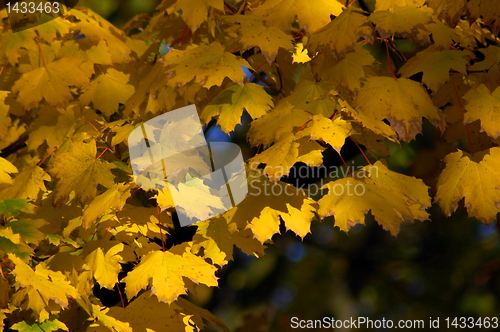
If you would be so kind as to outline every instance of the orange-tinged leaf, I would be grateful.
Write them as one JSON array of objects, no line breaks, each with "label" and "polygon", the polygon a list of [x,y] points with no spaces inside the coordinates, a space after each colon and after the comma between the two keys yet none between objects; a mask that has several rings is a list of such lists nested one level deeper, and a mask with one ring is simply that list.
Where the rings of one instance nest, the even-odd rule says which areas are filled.
[{"label": "orange-tinged leaf", "polygon": [[480,84],[477,88],[469,90],[463,97],[466,101],[465,107],[466,111],[464,118],[464,123],[469,123],[480,119],[481,125],[481,130],[486,132],[491,137],[495,139],[500,137],[500,87],[498,87],[491,93],[484,84]]},{"label": "orange-tinged leaf", "polygon": [[105,74],[100,75],[91,82],[89,88],[80,96],[80,100],[84,106],[92,102],[94,108],[99,110],[109,116],[116,112],[118,109],[119,103],[125,104],[126,101],[134,94],[135,90],[134,86],[128,84],[130,75],[116,70],[110,67]]},{"label": "orange-tinged leaf", "polygon": [[123,262],[123,258],[119,254],[124,248],[124,243],[120,243],[110,248],[104,255],[102,248],[98,248],[88,255],[85,259],[85,261],[97,282],[103,287],[109,289],[113,289],[118,281],[118,273],[122,270],[120,263]]},{"label": "orange-tinged leaf", "polygon": [[443,85],[449,78],[449,71],[453,69],[461,73],[466,74],[466,66],[469,62],[464,57],[473,54],[467,51],[447,50],[436,50],[432,48],[429,48],[420,52],[415,56],[411,58],[400,68],[399,72],[405,77],[409,77],[419,72],[423,72],[422,81],[424,83],[433,91],[437,91],[439,87]]},{"label": "orange-tinged leaf", "polygon": [[350,177],[332,181],[323,187],[329,190],[328,194],[322,197],[318,202],[320,206],[318,213],[322,218],[334,215],[336,224],[342,231],[347,231],[356,224],[364,224],[365,215],[369,210],[379,224],[393,235],[397,235],[402,222],[406,220],[425,220],[429,217],[425,210],[431,203],[427,187],[422,180],[391,171],[382,162],[378,161],[374,165],[367,166],[355,173],[354,178]]},{"label": "orange-tinged leaf", "polygon": [[269,109],[273,106],[273,101],[271,96],[265,91],[263,86],[252,83],[247,83],[242,86],[236,84],[232,85],[215,97],[211,104],[205,107],[200,117],[203,122],[208,123],[212,117],[218,116],[218,123],[224,132],[228,133],[234,130],[235,126],[241,123],[241,117],[245,109],[254,120],[266,114]]},{"label": "orange-tinged leaf", "polygon": [[68,57],[55,61],[23,74],[13,87],[12,92],[19,93],[17,100],[26,108],[31,108],[35,106],[43,99],[48,103],[55,106],[64,106],[69,101],[74,99],[70,92],[70,86],[80,86],[86,84],[89,80],[86,73],[79,68],[81,61],[75,58]]},{"label": "orange-tinged leaf", "polygon": [[436,196],[436,200],[443,210],[446,216],[450,216],[456,209],[460,200],[465,197],[465,206],[469,215],[476,218],[482,222],[489,225],[496,220],[496,216],[500,211],[500,169],[498,166],[500,162],[500,148],[495,147],[473,156],[466,155],[460,150],[450,154],[445,157],[446,168],[441,173],[438,179],[438,188]]},{"label": "orange-tinged leaf", "polygon": [[97,185],[101,184],[108,188],[112,187],[114,175],[111,173],[111,169],[115,168],[114,164],[96,158],[96,143],[93,139],[90,143],[76,142],[72,143],[68,152],[58,155],[54,161],[50,172],[58,181],[54,190],[54,205],[62,205],[68,200],[71,193],[74,192],[77,199],[82,203],[88,202],[96,196],[97,192]]},{"label": "orange-tinged leaf", "polygon": [[336,0],[317,0],[313,2],[306,0],[268,0],[257,7],[252,11],[252,15],[263,16],[267,21],[266,26],[276,26],[286,32],[292,30],[292,24],[297,19],[299,23],[299,28],[304,29],[310,32],[314,32],[330,22],[330,15],[338,16],[341,13],[344,6]]},{"label": "orange-tinged leaf", "polygon": [[194,255],[188,251],[181,253],[173,253],[172,249],[169,251],[153,251],[142,258],[140,263],[125,277],[124,281],[126,284],[125,292],[130,300],[137,295],[139,291],[147,287],[151,284],[151,293],[157,296],[159,300],[169,304],[175,301],[179,295],[186,294],[186,286],[183,280],[183,276],[197,283],[201,283],[210,286],[217,286],[217,279],[215,276],[216,267],[207,263],[200,257]]},{"label": "orange-tinged leaf", "polygon": [[52,271],[46,268],[43,262],[38,264],[34,270],[22,260],[15,255],[9,253],[7,257],[16,265],[12,272],[15,276],[17,282],[21,287],[27,291],[28,299],[28,307],[39,313],[43,310],[49,302],[49,300],[53,300],[57,304],[64,308],[68,307],[69,303],[68,298],[75,298],[79,297],[77,290],[73,287],[62,273],[58,271]]},{"label": "orange-tinged leaf", "polygon": [[215,85],[219,86],[226,77],[235,82],[242,82],[245,75],[241,66],[250,67],[247,61],[232,54],[224,51],[224,49],[219,42],[215,42],[209,45],[198,46],[185,51],[172,49],[163,59],[167,75],[167,83],[171,86],[183,86],[195,78],[195,82],[206,88],[209,88]]},{"label": "orange-tinged leaf", "polygon": [[[421,133],[422,127],[422,117],[425,117],[432,122],[439,123],[441,119],[438,109],[433,104],[429,96],[423,88],[420,83],[404,78],[395,79],[390,77],[369,77],[355,100],[356,106],[356,111],[351,115],[364,125],[378,134],[388,137],[387,132],[388,126],[381,122],[385,118],[391,123],[391,127],[398,135],[401,140],[408,142],[414,139],[417,134]],[[374,120],[377,124],[376,128],[370,125]]]}]

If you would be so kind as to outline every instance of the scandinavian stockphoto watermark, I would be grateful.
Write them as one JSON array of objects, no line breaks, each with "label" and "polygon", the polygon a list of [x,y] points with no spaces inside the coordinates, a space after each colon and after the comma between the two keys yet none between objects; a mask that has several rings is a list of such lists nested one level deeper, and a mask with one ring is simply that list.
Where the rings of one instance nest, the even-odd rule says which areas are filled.
[{"label": "scandinavian stockphoto watermark", "polygon": [[[323,166],[311,168],[306,163],[294,169],[294,176],[298,179],[321,179],[316,182],[307,184],[300,188],[310,196],[315,196],[326,192],[327,188],[323,187],[327,182],[331,181],[328,186],[329,195],[345,196],[363,196],[366,192],[366,187],[365,183],[358,181],[333,181],[334,179],[349,178],[355,174],[357,178],[377,178],[379,171],[377,166],[371,166],[368,171],[362,166],[349,165],[341,166],[333,166],[329,167]],[[278,196],[280,195],[293,196],[297,195],[297,188],[291,185],[286,186],[282,186],[268,182],[261,182],[259,173],[253,173],[249,178],[249,195],[260,196]],[[265,166],[262,173],[272,173],[276,178],[290,174],[290,169],[282,166]],[[260,163],[254,162],[249,164],[250,169],[259,169]],[[265,170],[269,167],[269,171]]]},{"label": "scandinavian stockphoto watermark", "polygon": [[132,131],[128,138],[130,159],[135,181],[138,186],[147,189],[164,189],[169,191],[181,225],[185,226],[214,217],[234,207],[246,197],[248,192],[247,180],[244,161],[239,146],[229,142],[207,142],[205,138],[195,105],[190,105],[158,116],[140,125]]}]

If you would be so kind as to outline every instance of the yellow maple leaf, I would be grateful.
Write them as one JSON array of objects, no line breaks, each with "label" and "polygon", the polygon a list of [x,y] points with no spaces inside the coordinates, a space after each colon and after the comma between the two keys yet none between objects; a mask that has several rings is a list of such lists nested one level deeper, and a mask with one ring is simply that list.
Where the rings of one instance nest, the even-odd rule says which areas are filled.
[{"label": "yellow maple leaf", "polygon": [[228,261],[233,260],[233,246],[236,246],[246,253],[261,258],[264,254],[264,247],[260,242],[253,238],[252,232],[248,229],[243,231],[235,230],[231,230],[226,219],[222,217],[217,217],[209,220],[197,223],[198,228],[196,233],[193,238],[193,253],[197,253],[203,246],[203,256],[211,259],[212,263],[221,266],[227,265]]},{"label": "yellow maple leaf", "polygon": [[376,11],[392,9],[392,8],[397,7],[411,6],[418,7],[423,5],[426,1],[427,0],[377,0],[375,4],[375,9]]},{"label": "yellow maple leaf", "polygon": [[94,108],[99,110],[109,116],[117,111],[119,103],[125,104],[126,101],[134,94],[135,90],[134,86],[128,84],[130,74],[125,74],[110,67],[104,75],[104,73],[95,78],[90,84],[88,89],[80,96],[80,100],[83,106],[92,103]]},{"label": "yellow maple leaf", "polygon": [[[391,123],[392,130],[397,133],[400,139],[406,142],[413,140],[417,134],[421,133],[422,127],[422,117],[425,117],[432,122],[440,127],[441,119],[439,111],[433,104],[429,96],[420,83],[404,78],[395,79],[390,77],[369,77],[355,100],[356,106],[356,111],[351,115],[364,125],[378,134],[389,137],[394,135],[387,135],[388,126],[381,121],[385,118]],[[376,127],[370,125],[375,119]]]},{"label": "yellow maple leaf", "polygon": [[318,202],[320,207],[317,212],[322,218],[334,215],[336,225],[343,231],[347,231],[356,224],[364,224],[365,215],[369,210],[379,224],[393,235],[397,235],[401,223],[406,220],[425,220],[429,217],[425,210],[431,203],[427,187],[422,180],[391,171],[382,162],[378,161],[374,164],[367,166],[355,173],[353,177],[343,178],[329,183],[322,187],[329,189],[328,194],[322,197]]},{"label": "yellow maple leaf", "polygon": [[352,91],[359,89],[361,85],[361,80],[366,77],[363,66],[374,64],[375,60],[368,50],[365,49],[360,45],[356,47],[355,52],[350,52],[331,69],[331,75],[330,79],[338,84],[346,87]]},{"label": "yellow maple leaf", "polygon": [[128,185],[124,183],[116,183],[104,193],[94,198],[90,204],[86,207],[83,213],[82,220],[82,226],[86,229],[92,226],[95,221],[109,210],[121,210],[125,204],[127,199],[130,195],[131,184]]},{"label": "yellow maple leaf", "polygon": [[72,143],[68,152],[58,155],[53,162],[50,172],[58,181],[54,190],[54,205],[62,205],[67,201],[71,193],[74,192],[77,199],[82,203],[86,203],[95,197],[97,193],[97,185],[101,184],[108,188],[112,187],[114,176],[110,170],[116,167],[111,163],[96,158],[97,149],[95,139],[89,143],[77,142]]},{"label": "yellow maple leaf", "polygon": [[338,117],[332,120],[321,115],[314,115],[306,128],[297,134],[297,137],[309,136],[312,140],[322,140],[326,143],[331,145],[338,153],[344,145],[346,138],[356,133],[355,132],[350,122]]},{"label": "yellow maple leaf", "polygon": [[420,52],[415,56],[411,58],[400,68],[399,72],[405,77],[409,77],[417,73],[423,72],[422,81],[424,83],[433,91],[437,91],[449,78],[449,71],[453,69],[465,75],[467,73],[466,66],[468,64],[468,60],[464,59],[465,56],[472,55],[472,53],[467,51],[447,50],[436,50],[431,47]]},{"label": "yellow maple leaf", "polygon": [[234,208],[225,213],[224,217],[228,220],[230,228],[234,227],[238,229],[250,229],[257,240],[263,243],[271,239],[273,235],[280,232],[280,217],[283,219],[286,229],[292,231],[302,238],[310,232],[310,224],[314,216],[315,206],[315,201],[307,197],[303,190],[282,182],[272,183],[258,172],[252,172],[248,178],[248,194],[246,198]]},{"label": "yellow maple leaf", "polygon": [[10,93],[9,91],[0,91],[0,139],[3,139],[4,136],[7,132],[11,124],[11,120],[10,115],[9,117],[10,106],[5,103],[5,100]]},{"label": "yellow maple leaf", "polygon": [[469,216],[475,217],[482,222],[489,225],[496,220],[496,216],[500,211],[500,169],[498,166],[500,162],[500,148],[495,147],[486,151],[470,156],[461,151],[458,151],[447,155],[444,160],[446,164],[446,168],[442,171],[438,179],[436,199],[446,216],[450,216],[456,209],[460,200],[465,197],[465,203]]},{"label": "yellow maple leaf", "polygon": [[289,133],[305,124],[310,119],[310,114],[301,109],[296,109],[288,102],[284,101],[279,103],[272,111],[252,122],[248,135],[250,143],[254,146],[264,144],[264,146],[268,146],[272,143],[278,141],[280,137]]},{"label": "yellow maple leaf", "polygon": [[286,50],[290,50],[294,49],[294,45],[292,43],[293,37],[282,30],[274,26],[266,27],[263,23],[261,17],[246,15],[233,15],[222,18],[227,22],[236,22],[240,23],[239,26],[240,42],[242,46],[242,51],[244,51],[254,47],[258,46],[269,64],[271,64],[275,59],[280,47]]},{"label": "yellow maple leaf", "polygon": [[[184,276],[196,283],[200,283],[210,286],[217,286],[216,267],[208,263],[202,258],[194,255],[188,251],[180,252],[175,247],[168,251],[153,251],[142,258],[140,263],[123,279],[126,284],[125,291],[129,300],[137,295],[140,290],[145,288],[151,283],[151,294],[156,295],[159,300],[169,304],[175,301],[179,295],[186,294],[186,286],[183,280]],[[177,247],[182,249],[182,245]]]},{"label": "yellow maple leaf", "polygon": [[225,51],[220,42],[215,42],[208,45],[203,45],[191,48],[188,50],[172,50],[163,58],[167,79],[167,84],[173,87],[180,85],[184,85],[194,79],[199,84],[207,89],[215,85],[220,86],[223,80],[227,77],[233,81],[242,83],[245,75],[241,67],[250,67],[250,64],[245,60]]},{"label": "yellow maple leaf", "polygon": [[102,307],[91,303],[91,311],[89,314],[94,317],[96,321],[107,328],[111,331],[116,332],[133,332],[133,331],[130,325],[127,321],[121,321],[107,314],[111,309],[107,307]]},{"label": "yellow maple leaf", "polygon": [[366,17],[350,8],[348,8],[337,17],[320,30],[312,34],[306,46],[313,54],[321,49],[322,46],[328,45],[331,51],[335,52],[337,55],[341,55],[347,51],[353,50],[361,34],[365,30],[361,27],[366,21]]},{"label": "yellow maple leaf", "polygon": [[0,158],[0,184],[12,184],[12,181],[13,182],[11,178],[10,173],[16,173],[19,171],[18,170],[12,163],[5,159],[1,157]]},{"label": "yellow maple leaf", "polygon": [[17,100],[26,108],[31,108],[39,103],[43,98],[48,103],[55,106],[63,106],[69,101],[74,99],[70,91],[70,86],[81,86],[88,83],[89,79],[86,73],[79,68],[81,61],[75,58],[68,57],[49,63],[45,66],[43,66],[23,74],[19,80],[13,85],[12,92],[19,93]]},{"label": "yellow maple leaf", "polygon": [[396,33],[402,33],[412,35],[415,31],[415,27],[422,26],[433,21],[431,17],[433,11],[430,7],[423,7],[405,6],[401,7],[397,6],[389,10],[381,11],[376,11],[369,16],[370,21],[376,24],[376,28],[379,32],[382,38],[389,38]]},{"label": "yellow maple leaf", "polygon": [[31,29],[21,30],[22,31],[15,32],[8,30],[2,34],[2,41],[1,39],[2,46],[0,50],[0,54],[1,54],[3,58],[4,53],[7,57],[11,65],[16,65],[21,55],[19,52],[21,48],[34,51],[38,50],[37,43],[36,45],[35,39],[37,36],[34,30]]},{"label": "yellow maple leaf", "polygon": [[15,265],[15,269],[11,272],[15,275],[17,283],[20,285],[22,290],[26,290],[26,294],[28,297],[28,307],[38,313],[42,312],[51,300],[62,307],[67,308],[69,304],[68,298],[78,298],[79,294],[62,273],[58,271],[52,271],[46,268],[44,262],[39,263],[34,270],[14,254],[8,253],[9,258]]},{"label": "yellow maple leaf", "polygon": [[296,19],[299,23],[299,28],[314,32],[330,22],[330,15],[338,16],[344,7],[341,3],[336,0],[317,0],[313,2],[306,0],[268,0],[254,9],[251,15],[262,16],[266,19],[266,26],[276,26],[285,31],[290,31],[292,28],[292,24]]},{"label": "yellow maple leaf", "polygon": [[94,277],[101,287],[104,287],[108,289],[113,289],[118,281],[118,273],[122,270],[120,263],[124,262],[123,259],[119,254],[124,248],[124,243],[120,243],[110,248],[104,255],[102,248],[98,248],[90,253],[85,259],[85,261],[88,267],[92,272]]},{"label": "yellow maple leaf", "polygon": [[211,7],[223,11],[224,9],[224,5],[223,0],[176,0],[167,10],[168,13],[176,12],[181,11],[181,15],[183,19],[193,32],[205,21],[207,20],[209,7]]},{"label": "yellow maple leaf", "polygon": [[278,182],[282,176],[287,175],[294,164],[298,162],[302,162],[309,166],[318,166],[322,164],[323,158],[322,152],[324,148],[320,146],[317,142],[309,141],[306,137],[302,138],[298,138],[289,132],[288,134],[282,136],[278,142],[266,150],[250,159],[250,163],[260,163],[267,164],[263,172],[274,182]]},{"label": "yellow maple leaf", "polygon": [[335,91],[335,85],[330,81],[324,81],[324,80],[317,82],[313,80],[303,78],[296,85],[291,95],[282,99],[282,103],[287,102],[297,109],[303,110],[313,115],[316,114],[320,114],[326,117],[330,117],[333,113],[335,109],[336,103],[332,96],[338,94]]},{"label": "yellow maple leaf", "polygon": [[27,198],[36,199],[40,191],[46,191],[44,181],[50,181],[51,177],[40,167],[35,165],[36,166],[27,167],[18,175],[15,178],[11,186],[1,191],[0,192],[0,199],[10,199],[14,198],[21,199]]},{"label": "yellow maple leaf", "polygon": [[228,133],[234,130],[235,126],[241,123],[241,117],[245,109],[253,119],[261,117],[273,106],[273,101],[271,96],[265,91],[263,86],[253,83],[247,83],[242,86],[237,84],[232,85],[215,97],[211,104],[205,107],[200,117],[203,122],[208,123],[212,117],[218,116],[218,123],[223,131]]},{"label": "yellow maple leaf", "polygon": [[480,84],[477,88],[469,90],[463,97],[466,101],[465,107],[466,111],[464,118],[464,123],[470,123],[480,119],[481,125],[481,131],[485,131],[489,136],[495,139],[500,137],[500,128],[499,124],[500,116],[500,87],[498,87],[491,93],[484,84]]}]

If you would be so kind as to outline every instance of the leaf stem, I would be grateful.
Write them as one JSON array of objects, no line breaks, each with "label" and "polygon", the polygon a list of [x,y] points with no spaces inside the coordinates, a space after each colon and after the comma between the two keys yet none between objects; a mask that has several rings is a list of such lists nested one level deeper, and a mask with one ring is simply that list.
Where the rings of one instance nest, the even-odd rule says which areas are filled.
[{"label": "leaf stem", "polygon": [[396,79],[397,79],[396,75],[395,75],[390,56],[389,49],[389,44],[387,40],[385,40],[386,52],[388,65],[393,78]]},{"label": "leaf stem", "polygon": [[[463,104],[462,106],[461,98],[459,95],[458,89],[457,88],[452,77],[450,75],[450,81],[454,90],[455,94],[457,98],[458,104],[462,114],[462,117],[465,118],[464,109]],[[468,124],[465,124],[465,127],[467,138],[469,152],[472,156],[473,153],[473,150],[471,142],[471,138],[469,129]]]},{"label": "leaf stem", "polygon": [[355,143],[355,144],[358,148],[363,156],[367,162],[368,164],[372,165],[371,161],[369,159],[366,155],[363,150],[359,145],[352,137],[351,135],[350,137],[348,137],[352,140],[351,141]]}]

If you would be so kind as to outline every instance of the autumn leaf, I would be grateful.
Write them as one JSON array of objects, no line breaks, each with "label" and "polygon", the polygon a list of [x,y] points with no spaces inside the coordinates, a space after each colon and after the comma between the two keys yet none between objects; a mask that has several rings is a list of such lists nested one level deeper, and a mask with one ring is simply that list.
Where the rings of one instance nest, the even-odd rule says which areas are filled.
[{"label": "autumn leaf", "polygon": [[263,243],[271,239],[273,235],[280,232],[280,217],[283,219],[286,229],[292,231],[302,238],[310,232],[311,221],[314,217],[315,203],[312,199],[308,198],[303,190],[282,182],[272,183],[258,172],[252,172],[248,178],[249,183],[248,194],[245,200],[244,200],[234,208],[225,213],[224,216],[228,221],[230,227],[235,227],[238,229],[250,229],[254,235],[254,238]]},{"label": "autumn leaf", "polygon": [[137,295],[140,290],[145,288],[151,283],[151,294],[157,296],[159,300],[169,304],[175,301],[179,295],[186,294],[186,287],[182,278],[185,277],[196,283],[201,283],[210,286],[217,286],[217,279],[214,274],[217,268],[207,263],[200,257],[194,255],[187,251],[173,253],[171,249],[170,251],[153,251],[142,258],[140,263],[125,277],[124,281],[126,285],[125,291],[129,300]]},{"label": "autumn leaf", "polygon": [[359,89],[361,85],[361,80],[366,77],[363,66],[371,65],[375,60],[368,50],[358,46],[354,52],[350,52],[331,69],[331,77],[330,79],[340,85],[347,87],[349,90],[354,91]]},{"label": "autumn leaf", "polygon": [[19,174],[15,177],[13,182],[11,186],[1,191],[0,192],[0,199],[4,199],[13,198],[22,199],[27,198],[36,199],[40,191],[46,191],[44,181],[50,181],[51,177],[40,167],[35,165],[36,166],[27,167]]},{"label": "autumn leaf", "polygon": [[10,174],[19,172],[18,171],[18,170],[12,163],[5,159],[0,157],[0,184],[12,184],[12,180]]},{"label": "autumn leaf", "polygon": [[135,92],[134,86],[127,83],[129,80],[129,75],[111,68],[109,68],[106,73],[101,74],[91,82],[87,91],[80,96],[80,100],[83,105],[93,104],[94,108],[99,110],[109,116],[117,111],[119,103],[124,104]]},{"label": "autumn leaf", "polygon": [[449,216],[457,209],[459,201],[465,198],[465,206],[469,215],[476,218],[482,222],[489,225],[496,220],[496,216],[500,211],[500,170],[498,167],[500,160],[500,148],[496,147],[472,156],[470,156],[461,151],[454,152],[446,156],[444,160],[446,167],[441,173],[438,179],[436,200],[442,209],[445,215]]},{"label": "autumn leaf", "polygon": [[207,20],[209,8],[217,9],[223,11],[224,9],[224,5],[223,0],[176,0],[173,4],[168,10],[169,13],[181,11],[181,15],[183,19],[193,32],[205,21]]},{"label": "autumn leaf", "polygon": [[58,179],[54,192],[55,195],[54,200],[54,205],[62,205],[68,200],[71,193],[74,192],[77,199],[82,203],[86,203],[95,197],[97,193],[97,185],[101,184],[109,188],[113,186],[113,175],[110,170],[116,167],[111,163],[96,158],[97,149],[95,141],[93,139],[90,143],[76,142],[72,143],[69,149],[69,152],[63,153],[57,156],[54,161],[50,172],[54,177]]},{"label": "autumn leaf", "polygon": [[322,187],[328,189],[328,194],[324,196],[318,201],[319,205],[318,214],[323,218],[334,215],[335,225],[343,231],[347,231],[356,224],[364,224],[365,214],[371,212],[377,222],[394,236],[398,234],[402,222],[406,220],[426,220],[429,214],[424,210],[432,205],[428,193],[428,187],[419,179],[390,171],[382,162],[378,161],[372,165],[367,166],[355,173],[353,177],[349,177],[330,182]]},{"label": "autumn leaf", "polygon": [[79,297],[77,290],[73,287],[62,273],[58,271],[52,271],[46,268],[43,262],[38,264],[34,270],[22,260],[15,255],[9,253],[7,257],[16,265],[12,272],[15,276],[16,280],[21,287],[20,291],[25,293],[28,297],[28,307],[39,313],[47,306],[50,300],[64,308],[68,307],[69,303],[68,298],[75,298]]},{"label": "autumn leaf", "polygon": [[235,126],[241,123],[241,117],[245,109],[254,120],[266,114],[273,105],[272,97],[265,91],[263,87],[254,83],[247,83],[242,86],[235,84],[224,90],[215,97],[211,104],[205,107],[200,117],[203,122],[208,123],[212,117],[218,116],[218,123],[224,132],[228,133],[234,130]]},{"label": "autumn leaf", "polygon": [[14,324],[10,327],[13,329],[20,332],[38,332],[42,331],[45,332],[51,332],[60,330],[69,331],[68,327],[62,322],[56,319],[49,319],[40,323],[31,321],[25,321]]},{"label": "autumn leaf", "polygon": [[248,134],[250,142],[254,147],[261,144],[268,146],[284,135],[291,132],[296,128],[297,129],[306,124],[310,117],[310,114],[301,109],[295,109],[292,105],[287,102],[281,102],[269,113],[255,120],[251,123],[251,127]]},{"label": "autumn leaf", "polygon": [[306,45],[311,52],[310,55],[314,55],[315,52],[320,51],[322,46],[328,45],[331,51],[335,52],[337,55],[341,55],[348,51],[353,50],[357,42],[361,35],[365,30],[362,26],[366,21],[366,17],[350,8],[343,12],[337,17],[320,30],[313,34]]},{"label": "autumn leaf", "polygon": [[109,289],[113,289],[118,281],[118,274],[122,269],[120,263],[124,262],[123,259],[119,254],[124,248],[124,243],[119,243],[111,248],[104,254],[102,248],[98,248],[88,255],[85,260],[96,281],[101,285],[99,286]]},{"label": "autumn leaf", "polygon": [[376,25],[376,29],[380,34],[382,38],[387,38],[396,33],[404,33],[410,35],[414,33],[416,27],[423,26],[433,21],[431,17],[433,11],[431,8],[423,7],[418,8],[413,6],[398,7],[400,6],[387,10],[373,12],[368,19]]},{"label": "autumn leaf", "polygon": [[203,247],[203,256],[210,259],[212,263],[221,266],[226,265],[229,261],[233,259],[233,247],[236,246],[249,255],[260,257],[264,255],[264,248],[260,242],[253,238],[253,233],[249,230],[237,231],[239,230],[231,230],[226,219],[222,217],[217,217],[209,220],[197,223],[198,229],[193,238],[193,253],[197,253]]},{"label": "autumn leaf", "polygon": [[85,209],[83,213],[82,220],[82,226],[87,229],[92,226],[95,221],[109,210],[121,210],[125,204],[129,196],[130,198],[130,192],[131,186],[124,183],[115,184],[102,194],[94,198],[90,203]]},{"label": "autumn leaf", "polygon": [[227,77],[235,82],[243,82],[244,73],[240,66],[250,67],[247,61],[237,57],[230,53],[226,52],[220,43],[216,42],[211,44],[198,46],[185,51],[172,49],[163,59],[167,77],[167,83],[171,86],[184,85],[193,80],[205,88],[209,88],[215,85],[221,85],[222,81]]},{"label": "autumn leaf", "polygon": [[70,86],[81,86],[88,83],[89,79],[86,73],[79,68],[81,61],[75,58],[63,58],[23,74],[20,79],[16,82],[12,89],[14,93],[20,92],[17,99],[24,107],[29,108],[36,106],[43,98],[48,103],[55,106],[64,106],[69,101],[74,98],[70,92]]},{"label": "autumn leaf", "polygon": [[289,174],[291,167],[298,162],[302,162],[309,166],[318,166],[322,164],[323,158],[322,152],[324,149],[316,142],[310,141],[306,138],[296,138],[293,134],[289,133],[280,138],[279,142],[275,144],[261,153],[251,158],[249,162],[255,164],[266,164],[264,172],[269,178],[272,181],[276,183],[284,176]]},{"label": "autumn leaf", "polygon": [[409,77],[419,72],[423,72],[422,81],[424,83],[433,91],[437,91],[439,87],[449,79],[449,71],[453,69],[461,73],[466,74],[466,66],[469,62],[463,57],[472,55],[472,52],[452,50],[437,50],[432,48],[428,48],[410,59],[400,68],[399,72],[405,77]]},{"label": "autumn leaf", "polygon": [[375,4],[375,10],[377,11],[393,9],[395,7],[401,7],[410,6],[419,7],[423,5],[426,1],[427,0],[377,0]]},{"label": "autumn leaf", "polygon": [[463,97],[466,101],[465,107],[466,111],[464,118],[464,123],[469,123],[478,120],[481,122],[481,130],[486,132],[491,137],[496,139],[496,138],[500,137],[500,129],[499,125],[500,115],[500,87],[498,87],[491,93],[484,84],[480,84],[477,88],[469,90]]},{"label": "autumn leaf", "polygon": [[321,140],[330,145],[339,153],[345,142],[346,138],[355,133],[354,130],[350,122],[338,117],[332,120],[321,115],[314,115],[307,127],[297,134],[297,137],[309,136],[313,140]]},{"label": "autumn leaf", "polygon": [[[356,111],[351,115],[377,134],[389,137],[393,135],[387,135],[387,125],[381,123],[383,119],[387,118],[391,124],[392,130],[398,134],[399,139],[408,142],[414,139],[417,134],[421,133],[422,127],[422,116],[437,124],[440,124],[441,118],[438,109],[433,105],[432,101],[421,85],[417,82],[404,78],[395,79],[390,77],[369,77],[361,89],[355,101],[356,107]],[[377,122],[375,127],[370,125],[374,120]]]},{"label": "autumn leaf", "polygon": [[292,41],[292,36],[273,26],[267,27],[262,23],[262,18],[253,16],[246,15],[242,16],[238,15],[233,15],[222,18],[227,22],[236,22],[240,23],[239,34],[241,35],[240,39],[240,43],[242,46],[242,51],[245,51],[253,47],[259,47],[259,48],[269,64],[271,64],[275,59],[280,47],[286,50],[290,50],[294,48]]},{"label": "autumn leaf", "polygon": [[[5,103],[5,101],[7,97],[10,93],[9,91],[0,91],[0,139],[2,139],[11,124],[11,119],[9,115],[9,110],[10,106]],[[0,169],[2,169],[2,165],[0,165]],[[0,184],[1,182],[1,175],[0,177]]]},{"label": "autumn leaf", "polygon": [[329,1],[327,0],[319,0],[312,2],[305,0],[269,0],[254,9],[251,15],[262,16],[266,19],[266,26],[275,26],[286,32],[290,31],[292,27],[292,23],[297,19],[299,23],[299,28],[314,32],[330,22],[330,15],[338,16],[342,11],[343,5],[336,0]]}]

